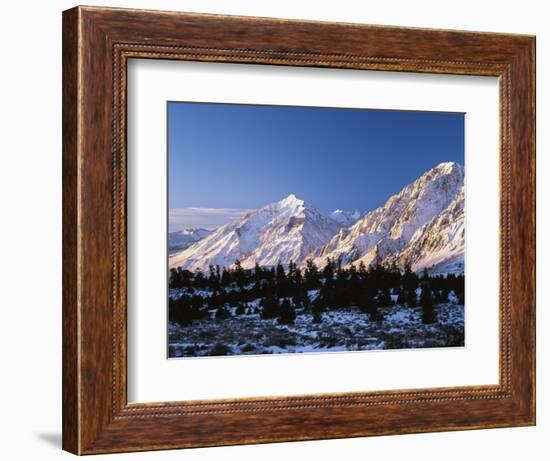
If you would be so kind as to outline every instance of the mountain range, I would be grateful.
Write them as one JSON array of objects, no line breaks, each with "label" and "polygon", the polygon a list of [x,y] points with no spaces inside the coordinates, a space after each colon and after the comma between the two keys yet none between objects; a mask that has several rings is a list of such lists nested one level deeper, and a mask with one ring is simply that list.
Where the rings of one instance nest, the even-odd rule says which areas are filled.
[{"label": "mountain range", "polygon": [[210,232],[209,230],[201,228],[188,228],[190,229],[185,229],[168,233],[168,252],[170,256],[171,256],[189,247],[198,241],[202,239],[207,236]]},{"label": "mountain range", "polygon": [[341,261],[344,266],[363,263],[368,267],[375,264],[396,264],[399,268],[409,263],[416,272],[426,269],[431,273],[464,273],[464,169],[459,163],[445,162],[434,167],[387,200],[383,206],[363,214],[338,210],[328,215],[292,194],[280,201],[248,213],[238,221],[221,226],[181,251],[169,257],[169,267],[180,267],[190,270],[207,270],[210,265],[231,266],[238,258],[244,268],[252,268],[257,263],[261,266],[287,265],[290,261],[303,266],[309,258],[322,268],[328,258]]}]

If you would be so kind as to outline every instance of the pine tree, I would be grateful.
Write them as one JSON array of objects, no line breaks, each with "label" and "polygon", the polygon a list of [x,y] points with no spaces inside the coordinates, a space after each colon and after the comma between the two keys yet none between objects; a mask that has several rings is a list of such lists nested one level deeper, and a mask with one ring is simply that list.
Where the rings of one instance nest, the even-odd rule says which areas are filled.
[{"label": "pine tree", "polygon": [[403,282],[403,286],[407,291],[411,292],[415,291],[418,286],[418,278],[416,274],[412,272],[410,264],[407,263],[405,266],[403,276],[402,278]]},{"label": "pine tree", "polygon": [[407,297],[406,302],[409,307],[414,307],[418,306],[418,299],[417,295],[416,288],[412,290],[407,290]]},{"label": "pine tree", "polygon": [[268,319],[277,318],[279,315],[279,311],[280,309],[278,299],[273,296],[269,296],[261,300],[262,311],[260,317],[263,319]]},{"label": "pine tree", "polygon": [[209,276],[208,278],[209,286],[212,291],[216,291],[218,287],[218,284],[216,278],[216,274],[214,265],[209,265]]},{"label": "pine tree", "polygon": [[302,288],[301,299],[301,303],[304,309],[306,310],[310,307],[311,303],[311,301],[308,295],[307,290],[303,289]]},{"label": "pine tree", "polygon": [[245,280],[245,275],[240,260],[235,260],[234,277],[238,287],[242,291],[244,286]]},{"label": "pine tree", "polygon": [[367,270],[366,266],[363,261],[360,261],[358,268],[358,273],[361,279],[364,280],[367,276]]},{"label": "pine tree", "polygon": [[295,307],[295,308],[300,309],[302,306],[302,295],[300,291],[296,291],[292,298],[292,302]]},{"label": "pine tree", "polygon": [[403,289],[399,292],[397,300],[397,304],[404,306],[407,305],[409,293],[408,292],[406,289]]},{"label": "pine tree", "polygon": [[448,303],[449,301],[449,292],[448,288],[444,286],[442,290],[441,291],[441,302],[444,303]]},{"label": "pine tree", "polygon": [[194,319],[193,308],[191,307],[190,298],[183,296],[175,300],[169,299],[169,317],[170,321],[175,322],[182,326],[187,326],[191,324]]},{"label": "pine tree", "polygon": [[378,306],[381,307],[386,307],[391,305],[392,303],[390,292],[388,287],[385,287],[380,290],[377,296]]},{"label": "pine tree", "polygon": [[364,291],[361,295],[361,300],[359,306],[359,307],[364,314],[368,314],[372,312],[374,306],[376,305],[374,301],[371,296]]},{"label": "pine tree", "polygon": [[282,281],[286,280],[286,274],[284,268],[281,263],[279,263],[277,264],[276,273],[276,277],[279,283]]},{"label": "pine tree", "polygon": [[448,294],[444,289],[442,290],[438,290],[436,289],[434,295],[435,293],[434,302],[436,304],[442,304],[448,302]]},{"label": "pine tree", "polygon": [[430,277],[429,278],[429,274],[427,268],[424,268],[422,278],[423,281],[428,281]]},{"label": "pine tree", "polygon": [[364,290],[361,297],[360,308],[362,312],[368,314],[370,321],[379,321],[383,319],[383,318],[378,308],[370,290]]},{"label": "pine tree", "polygon": [[319,287],[319,274],[318,269],[313,260],[309,259],[306,262],[306,268],[304,272],[305,283],[308,290],[313,290]]},{"label": "pine tree", "polygon": [[318,295],[311,303],[312,307],[312,311],[315,313],[321,313],[325,311],[326,309],[326,305],[325,301],[321,295]]},{"label": "pine tree", "polygon": [[[302,284],[302,275],[301,271],[291,259],[289,264],[288,271],[288,279],[290,282],[290,290],[293,297],[298,298]],[[296,303],[294,304],[298,307]]]},{"label": "pine tree", "polygon": [[232,280],[231,273],[230,271],[224,268],[222,273],[221,282],[221,283],[223,287],[227,287],[231,284]]},{"label": "pine tree", "polygon": [[323,305],[324,309],[331,309],[335,307],[334,292],[334,281],[330,280],[325,280],[324,284],[320,287],[319,294],[316,300]]},{"label": "pine tree", "polygon": [[323,276],[325,279],[325,285],[328,281],[332,281],[334,276],[335,269],[335,265],[333,261],[329,258],[326,259],[326,264],[323,270]]},{"label": "pine tree", "polygon": [[399,297],[401,294],[402,290],[399,284],[397,284],[397,285],[393,287],[392,292],[393,290],[393,294],[398,296],[397,301],[399,304]]},{"label": "pine tree", "polygon": [[194,279],[194,283],[195,287],[200,288],[205,288],[205,287],[207,283],[206,279],[202,271],[198,270],[195,274]]},{"label": "pine tree", "polygon": [[284,324],[294,324],[296,317],[295,309],[294,308],[288,299],[284,299],[281,304],[278,322]]},{"label": "pine tree", "polygon": [[255,263],[254,272],[254,279],[257,284],[263,277],[263,272],[261,268],[257,262]]},{"label": "pine tree", "polygon": [[420,304],[422,308],[422,322],[425,324],[430,324],[435,322],[436,318],[434,308],[434,300],[430,286],[428,282],[424,281],[422,285],[422,291],[420,297]]}]

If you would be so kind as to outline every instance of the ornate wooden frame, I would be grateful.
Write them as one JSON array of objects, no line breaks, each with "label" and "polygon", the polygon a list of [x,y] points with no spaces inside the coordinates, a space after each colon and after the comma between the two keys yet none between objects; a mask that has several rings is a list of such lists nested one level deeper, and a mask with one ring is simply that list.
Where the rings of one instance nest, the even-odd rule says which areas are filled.
[{"label": "ornate wooden frame", "polygon": [[[344,24],[87,7],[79,7],[63,12],[63,449],[83,454],[423,432],[529,425],[535,424],[535,37],[528,36]],[[501,168],[500,383],[495,386],[460,387],[398,391],[144,404],[128,404],[126,397],[126,224],[125,220],[126,168],[126,63],[131,58],[206,61],[497,76],[500,82],[500,150]]]}]

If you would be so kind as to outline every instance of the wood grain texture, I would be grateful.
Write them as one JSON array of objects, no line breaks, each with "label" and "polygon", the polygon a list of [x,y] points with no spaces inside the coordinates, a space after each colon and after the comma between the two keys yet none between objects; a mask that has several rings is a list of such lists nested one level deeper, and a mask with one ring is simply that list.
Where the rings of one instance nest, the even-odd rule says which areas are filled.
[{"label": "wood grain texture", "polygon": [[[526,36],[344,24],[84,7],[78,7],[63,14],[63,443],[65,450],[80,454],[298,440],[529,425],[535,422],[535,228],[534,37]],[[189,60],[242,63],[498,76],[500,80],[501,180],[500,381],[498,385],[437,389],[206,401],[127,404],[126,391],[126,62],[133,58]]]},{"label": "wood grain texture", "polygon": [[62,444],[64,449],[73,452],[79,452],[78,420],[79,416],[78,408],[79,390],[78,372],[79,368],[78,355],[78,258],[77,239],[78,217],[78,169],[77,165],[78,153],[77,139],[78,133],[78,10],[71,10],[65,14],[63,19],[62,72],[62,97],[63,101],[62,130],[62,220],[62,283],[63,287],[62,298],[62,398],[63,403]]}]

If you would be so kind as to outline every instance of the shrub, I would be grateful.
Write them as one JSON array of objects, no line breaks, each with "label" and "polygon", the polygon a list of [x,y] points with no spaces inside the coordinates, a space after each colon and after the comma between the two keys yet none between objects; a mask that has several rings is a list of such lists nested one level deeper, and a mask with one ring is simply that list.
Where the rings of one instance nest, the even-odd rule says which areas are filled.
[{"label": "shrub", "polygon": [[254,350],[255,350],[255,346],[249,343],[248,343],[241,347],[241,352],[250,352]]},{"label": "shrub", "polygon": [[229,318],[231,315],[228,309],[224,307],[219,307],[216,311],[215,315],[215,319],[218,320],[223,320]]},{"label": "shrub", "polygon": [[231,353],[231,351],[229,347],[221,343],[216,343],[210,350],[208,354],[208,355],[215,356],[223,356],[227,355]]},{"label": "shrub", "polygon": [[314,311],[312,321],[313,323],[318,324],[322,323],[323,319],[323,317],[322,313],[318,311]]}]

